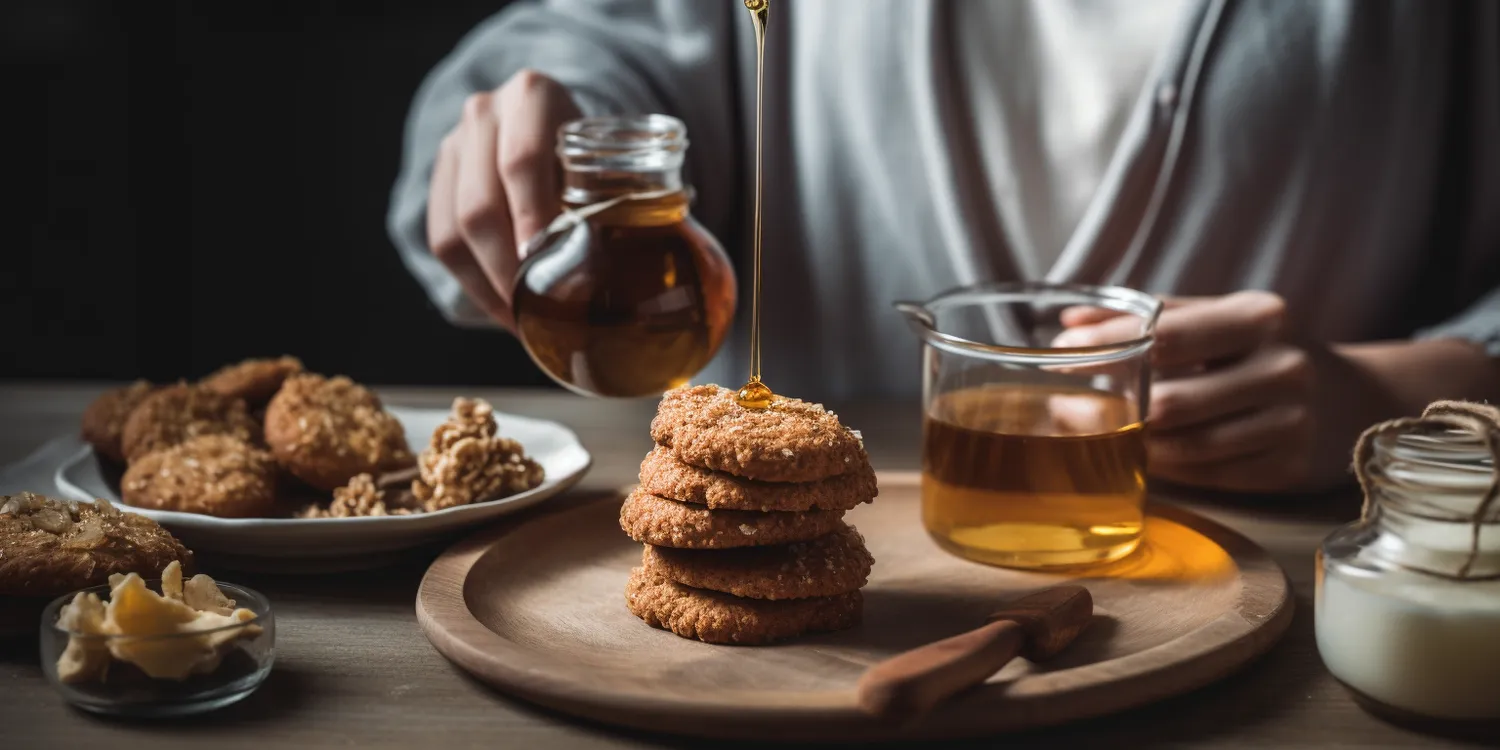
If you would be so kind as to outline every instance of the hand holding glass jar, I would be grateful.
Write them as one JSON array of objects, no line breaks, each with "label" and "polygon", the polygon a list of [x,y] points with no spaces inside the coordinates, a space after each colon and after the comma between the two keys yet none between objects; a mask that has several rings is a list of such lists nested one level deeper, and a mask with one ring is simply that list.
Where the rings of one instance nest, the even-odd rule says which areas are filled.
[{"label": "hand holding glass jar", "polygon": [[460,123],[442,140],[431,178],[426,220],[428,247],[460,283],[466,295],[500,325],[513,331],[512,292],[520,260],[518,251],[528,239],[544,228],[561,210],[559,170],[552,151],[559,127],[582,115],[567,88],[534,71],[522,70],[497,89],[471,94],[465,101]]},{"label": "hand holding glass jar", "polygon": [[686,382],[708,363],[729,331],[738,296],[733,268],[719,243],[689,215],[690,193],[680,174],[688,143],[685,124],[673,117],[650,115],[583,119],[566,88],[540,74],[525,70],[494,91],[469,96],[459,125],[443,139],[429,190],[427,229],[430,250],[457,279],[468,297],[498,323],[518,335],[537,364],[558,383],[585,395],[620,397],[654,396]]}]

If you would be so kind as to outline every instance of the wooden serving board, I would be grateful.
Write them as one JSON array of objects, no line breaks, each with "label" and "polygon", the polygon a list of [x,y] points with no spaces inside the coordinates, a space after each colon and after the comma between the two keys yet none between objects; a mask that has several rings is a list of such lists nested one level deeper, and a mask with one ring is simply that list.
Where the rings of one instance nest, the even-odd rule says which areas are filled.
[{"label": "wooden serving board", "polygon": [[[855,741],[879,739],[931,739],[981,735],[1054,724],[1118,711],[1189,691],[1227,675],[1273,646],[1291,621],[1293,604],[1285,574],[1262,549],[1234,532],[1175,506],[1154,504],[1142,549],[1125,560],[1081,577],[1011,571],[968,562],[943,552],[928,538],[920,522],[918,477],[913,474],[881,475],[879,499],[847,515],[865,536],[876,562],[865,596],[864,623],[855,629],[767,647],[716,646],[683,639],[648,626],[627,611],[623,592],[630,569],[640,563],[641,549],[618,528],[619,497],[602,497],[479,532],[454,546],[432,564],[419,589],[416,612],[429,639],[446,658],[507,694],[573,715],[637,729],[730,739]],[[1069,579],[1087,585],[1096,600],[1096,620],[1062,656],[1041,666],[1020,661],[910,727],[888,727],[858,712],[852,687],[866,667],[895,653],[979,626],[1005,600]]]}]

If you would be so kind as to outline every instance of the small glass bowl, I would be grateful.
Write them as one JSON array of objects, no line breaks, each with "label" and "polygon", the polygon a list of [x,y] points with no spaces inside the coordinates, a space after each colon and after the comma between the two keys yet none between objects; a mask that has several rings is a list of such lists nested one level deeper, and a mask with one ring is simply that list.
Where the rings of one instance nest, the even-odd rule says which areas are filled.
[{"label": "small glass bowl", "polygon": [[[262,631],[254,637],[236,641],[213,672],[205,675],[192,675],[182,681],[152,678],[132,664],[112,658],[103,682],[64,683],[59,679],[57,662],[74,634],[58,626],[59,612],[79,593],[92,593],[107,601],[111,588],[106,585],[89,588],[54,600],[42,613],[40,633],[40,659],[49,682],[74,706],[94,713],[138,717],[182,716],[210,711],[234,703],[252,693],[269,675],[274,661],[275,621],[268,599],[251,589],[218,582],[219,591],[235,602],[235,607],[248,609],[255,614],[255,619],[224,628],[178,634],[138,637],[134,639],[155,641],[195,637],[219,630],[257,624]],[[106,643],[132,636],[76,636]],[[150,590],[160,593],[160,579],[145,581]]]}]

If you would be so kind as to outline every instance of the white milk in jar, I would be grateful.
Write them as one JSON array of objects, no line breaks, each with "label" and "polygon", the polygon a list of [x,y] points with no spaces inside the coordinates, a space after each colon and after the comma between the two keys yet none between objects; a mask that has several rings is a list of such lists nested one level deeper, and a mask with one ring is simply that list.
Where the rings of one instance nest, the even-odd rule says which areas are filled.
[{"label": "white milk in jar", "polygon": [[1500,501],[1480,513],[1494,478],[1493,459],[1481,437],[1471,432],[1417,422],[1373,437],[1362,475],[1368,496],[1366,518],[1332,533],[1320,549],[1315,609],[1317,646],[1327,668],[1371,708],[1405,717],[1470,722],[1500,719]]}]

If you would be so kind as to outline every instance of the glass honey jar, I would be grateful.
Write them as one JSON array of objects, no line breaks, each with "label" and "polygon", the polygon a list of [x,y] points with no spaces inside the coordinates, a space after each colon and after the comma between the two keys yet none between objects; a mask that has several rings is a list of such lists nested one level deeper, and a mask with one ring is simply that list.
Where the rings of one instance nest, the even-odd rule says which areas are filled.
[{"label": "glass honey jar", "polygon": [[720,244],[690,214],[691,195],[681,176],[689,139],[683,122],[664,115],[586,118],[561,127],[557,151],[563,170],[563,215],[529,243],[518,274],[513,304],[518,335],[536,364],[559,384],[584,395],[610,397],[652,397],[687,382],[713,358],[729,331],[737,302],[737,283],[732,264]]}]

